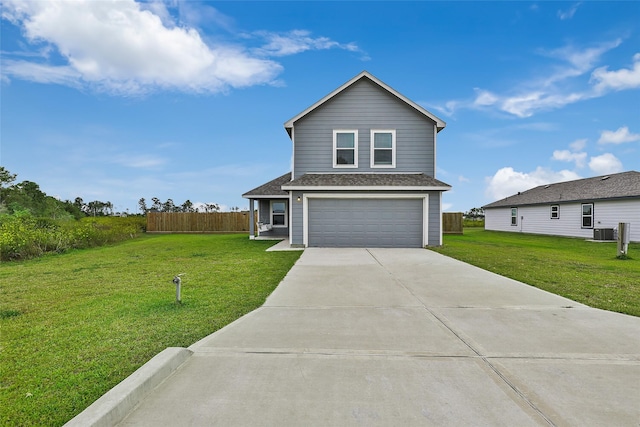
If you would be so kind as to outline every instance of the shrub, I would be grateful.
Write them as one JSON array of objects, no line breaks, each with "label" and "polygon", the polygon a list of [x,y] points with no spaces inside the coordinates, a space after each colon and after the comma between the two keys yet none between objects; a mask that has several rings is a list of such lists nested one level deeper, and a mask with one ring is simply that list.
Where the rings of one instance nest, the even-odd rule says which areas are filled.
[{"label": "shrub", "polygon": [[33,258],[51,252],[61,252],[71,249],[78,249],[99,246],[136,237],[142,232],[145,224],[145,217],[114,217],[84,218],[80,220],[54,220],[46,218],[36,218],[27,214],[25,215],[0,215],[0,260],[17,260]]},{"label": "shrub", "polygon": [[466,219],[466,217],[463,221],[463,227],[473,227],[484,228],[485,223],[484,219]]}]

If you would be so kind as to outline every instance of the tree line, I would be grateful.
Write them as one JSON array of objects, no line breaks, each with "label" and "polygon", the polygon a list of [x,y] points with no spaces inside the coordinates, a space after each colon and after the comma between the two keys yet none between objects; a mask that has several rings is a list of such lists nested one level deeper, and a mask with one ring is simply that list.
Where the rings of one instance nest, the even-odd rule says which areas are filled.
[{"label": "tree line", "polygon": [[158,197],[153,197],[149,206],[145,198],[140,198],[138,202],[138,206],[141,213],[145,214],[149,212],[203,212],[208,213],[220,211],[220,206],[215,203],[202,204],[196,207],[190,200],[186,200],[183,204],[177,204],[170,198],[163,202]]},{"label": "tree line", "polygon": [[[76,197],[73,201],[67,200],[62,201],[43,192],[37,183],[29,181],[16,182],[17,175],[10,172],[0,165],[0,214],[16,215],[20,216],[27,214],[38,217],[44,217],[56,219],[106,216],[123,215],[115,210],[112,202],[97,200],[86,202],[80,197]],[[181,204],[176,204],[171,198],[163,202],[158,198],[153,196],[149,205],[143,197],[137,202],[140,213],[144,215],[149,212],[220,212],[221,208],[218,203],[195,204],[188,200]],[[231,211],[240,211],[239,207],[232,207]]]},{"label": "tree line", "polygon": [[[56,219],[69,218],[74,218],[78,219],[84,216],[87,216],[86,212],[90,209],[96,210],[96,204],[85,205],[78,197],[74,203],[68,200],[62,201],[47,195],[42,191],[37,183],[30,181],[15,182],[18,175],[10,173],[6,168],[0,166],[0,214],[19,215],[17,216],[28,214],[40,217],[47,217]],[[106,209],[103,205],[101,209]]]}]

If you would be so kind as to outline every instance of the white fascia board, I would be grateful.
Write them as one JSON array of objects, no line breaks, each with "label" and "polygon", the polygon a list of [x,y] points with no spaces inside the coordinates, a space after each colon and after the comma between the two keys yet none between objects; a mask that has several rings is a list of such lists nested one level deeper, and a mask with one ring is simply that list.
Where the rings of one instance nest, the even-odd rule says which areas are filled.
[{"label": "white fascia board", "polygon": [[415,187],[393,186],[282,186],[282,189],[286,191],[364,191],[447,191],[451,189],[451,187]]},{"label": "white fascia board", "polygon": [[248,199],[285,199],[289,198],[289,195],[259,195],[257,196],[243,196],[243,198]]},{"label": "white fascia board", "polygon": [[307,199],[321,198],[340,199],[423,199],[429,196],[428,194],[420,193],[389,194],[389,193],[385,194],[365,193],[309,193],[302,196]]}]

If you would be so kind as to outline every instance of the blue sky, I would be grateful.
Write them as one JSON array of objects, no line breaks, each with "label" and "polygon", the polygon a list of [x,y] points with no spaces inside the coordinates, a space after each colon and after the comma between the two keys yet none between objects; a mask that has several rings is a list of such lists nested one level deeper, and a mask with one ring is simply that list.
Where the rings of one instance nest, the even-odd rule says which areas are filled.
[{"label": "blue sky", "polygon": [[22,180],[36,181],[47,194],[66,199],[111,201],[118,211],[136,212],[139,198],[221,204],[222,208],[249,207],[241,194],[290,170],[291,144],[282,124],[365,69],[448,123],[438,137],[437,178],[454,186],[444,197],[445,211],[466,211],[514,193],[546,183],[640,169],[640,2],[309,2],[83,1],[2,1],[1,42],[0,163]]}]

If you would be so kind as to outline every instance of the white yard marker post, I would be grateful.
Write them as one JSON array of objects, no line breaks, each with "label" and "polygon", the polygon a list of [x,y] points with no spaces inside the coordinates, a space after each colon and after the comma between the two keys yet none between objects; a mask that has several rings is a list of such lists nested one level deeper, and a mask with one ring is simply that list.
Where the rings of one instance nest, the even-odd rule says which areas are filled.
[{"label": "white yard marker post", "polygon": [[176,286],[176,302],[177,304],[181,304],[181,276],[185,274],[186,273],[182,273],[173,277],[173,282]]}]

